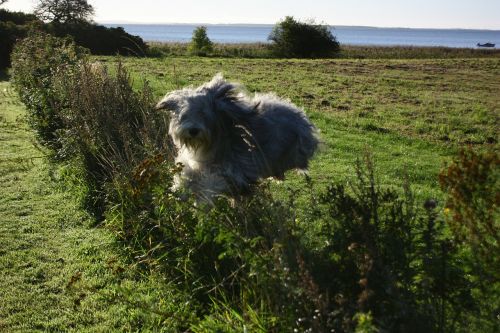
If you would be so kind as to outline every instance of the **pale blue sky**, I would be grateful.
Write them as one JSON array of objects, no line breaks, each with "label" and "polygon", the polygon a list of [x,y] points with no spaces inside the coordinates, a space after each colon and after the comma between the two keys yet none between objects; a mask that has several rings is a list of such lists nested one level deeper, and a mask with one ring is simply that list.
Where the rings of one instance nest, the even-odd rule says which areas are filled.
[{"label": "pale blue sky", "polygon": [[[500,29],[500,0],[423,0],[415,1],[393,0],[249,0],[240,2],[233,0],[184,0],[180,1],[158,0],[89,0],[96,10],[95,22],[136,23],[274,23],[288,14],[300,19],[314,18],[315,20],[333,25],[353,25],[387,27],[440,28],[459,28]],[[37,0],[10,0],[2,7],[14,10],[31,11]]]}]

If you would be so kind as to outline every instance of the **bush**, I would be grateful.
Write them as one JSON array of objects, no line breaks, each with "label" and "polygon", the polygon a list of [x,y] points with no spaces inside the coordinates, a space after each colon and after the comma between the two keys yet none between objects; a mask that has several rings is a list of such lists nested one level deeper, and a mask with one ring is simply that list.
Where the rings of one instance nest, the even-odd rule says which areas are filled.
[{"label": "bush", "polygon": [[40,32],[31,32],[28,37],[16,44],[12,56],[13,61],[12,68],[12,81],[18,93],[22,102],[26,105],[29,125],[36,131],[38,141],[56,152],[60,147],[58,132],[64,128],[62,117],[62,111],[68,102],[60,97],[55,90],[56,76],[60,73],[71,75],[78,70],[79,63],[86,57],[87,51],[77,46],[69,39],[62,39]]},{"label": "bush", "polygon": [[284,20],[276,24],[273,29],[268,38],[273,42],[272,46],[275,54],[282,57],[293,58],[309,58],[330,57],[335,55],[340,49],[339,44],[331,32],[329,26],[313,23],[315,22],[308,23],[300,22],[289,16],[287,16]]},{"label": "bush", "polygon": [[20,12],[12,12],[2,9],[0,9],[0,54],[0,69],[10,66],[10,58],[15,42],[28,36],[28,31],[32,30],[43,31],[51,34],[57,37],[65,38],[70,36],[76,44],[85,48],[89,49],[92,54],[105,55],[145,56],[148,51],[148,46],[140,37],[131,35],[125,32],[123,28],[109,28],[83,21],[78,21],[65,24],[57,23],[52,23],[46,24],[39,20],[33,15]]},{"label": "bush", "polygon": [[376,181],[372,161],[368,158],[363,165],[359,163],[356,169],[356,179],[351,192],[342,184],[334,184],[319,198],[328,211],[316,213],[325,220],[323,231],[327,245],[320,252],[326,263],[312,270],[319,273],[326,268],[336,276],[329,280],[322,272],[318,281],[337,302],[330,310],[340,315],[329,316],[333,322],[343,326],[343,330],[352,331],[357,324],[350,320],[362,313],[373,318],[373,322],[381,331],[398,332],[441,332],[456,331],[460,325],[466,325],[467,317],[453,317],[450,313],[459,314],[474,310],[472,306],[471,284],[466,278],[466,272],[461,266],[458,249],[453,240],[446,236],[444,221],[438,216],[436,200],[428,200],[421,208],[416,205],[407,183],[401,191],[381,188]]},{"label": "bush", "polygon": [[62,119],[64,130],[60,135],[63,144],[58,153],[59,156],[76,156],[83,170],[89,191],[87,208],[99,216],[104,210],[106,202],[106,187],[117,177],[127,175],[143,160],[148,156],[162,152],[168,151],[167,125],[163,116],[153,109],[155,102],[147,83],[138,93],[132,89],[132,83],[126,70],[119,63],[113,75],[109,73],[107,68],[100,63],[83,63],[72,76],[64,75],[58,77],[58,84],[55,88],[66,103]]},{"label": "bush", "polygon": [[201,323],[191,322],[191,330],[198,332],[223,331],[234,331],[246,326],[249,331],[286,331],[293,326],[293,304],[286,303],[292,296],[287,286],[286,262],[295,260],[293,248],[296,237],[289,233],[290,210],[274,199],[265,190],[237,207],[233,207],[229,201],[221,198],[214,208],[198,208],[172,189],[172,176],[177,171],[171,160],[158,156],[146,160],[138,166],[130,179],[122,178],[115,190],[120,203],[108,211],[107,220],[114,221],[110,225],[132,250],[132,256],[141,258],[140,263],[146,267],[154,267],[162,272],[167,280],[179,281],[178,286],[184,292],[191,295],[198,305],[197,316],[206,318]]},{"label": "bush", "polygon": [[149,154],[166,151],[167,133],[165,118],[153,110],[155,102],[146,83],[140,92],[133,91],[130,77],[120,64],[112,76],[101,63],[88,64],[86,51],[66,38],[61,39],[44,33],[33,33],[29,37],[17,44],[13,54],[13,82],[23,102],[27,107],[29,124],[36,131],[39,142],[50,149],[51,156],[58,159],[73,159],[81,170],[80,174],[84,178],[87,191],[85,207],[99,217],[103,213],[105,204],[105,187],[118,175],[126,174]]},{"label": "bush", "polygon": [[32,14],[28,14],[21,12],[12,12],[4,9],[0,9],[0,22],[11,22],[16,25],[26,25],[30,23],[30,22],[39,21],[36,17],[36,16]]},{"label": "bush", "polygon": [[46,28],[48,32],[56,36],[61,37],[71,36],[76,44],[89,49],[92,54],[101,55],[116,55],[118,54],[128,56],[146,56],[148,48],[146,44],[140,37],[131,35],[126,32],[120,27],[114,28],[110,28],[82,21],[64,24],[52,23],[48,24]]},{"label": "bush", "polygon": [[192,40],[187,50],[192,54],[200,56],[205,56],[209,54],[213,51],[213,44],[210,40],[207,35],[207,28],[204,26],[200,26],[193,31],[193,35]]}]

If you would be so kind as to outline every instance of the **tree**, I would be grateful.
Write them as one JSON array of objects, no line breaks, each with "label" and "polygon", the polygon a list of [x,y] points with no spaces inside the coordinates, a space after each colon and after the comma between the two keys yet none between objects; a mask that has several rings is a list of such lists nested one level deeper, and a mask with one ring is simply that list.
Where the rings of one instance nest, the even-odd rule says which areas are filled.
[{"label": "tree", "polygon": [[293,57],[302,58],[311,57],[309,58],[326,57],[331,56],[340,50],[339,44],[331,32],[329,26],[321,24],[317,24],[312,21],[308,23],[298,21],[288,15],[285,19],[277,23],[274,27],[268,38],[273,42],[272,48],[276,55],[289,58]]},{"label": "tree", "polygon": [[199,26],[193,31],[193,35],[192,40],[189,46],[190,53],[202,56],[204,56],[213,51],[213,45],[212,41],[208,38],[207,33],[207,28],[204,26]]},{"label": "tree", "polygon": [[35,8],[35,14],[44,21],[48,21],[56,23],[71,23],[85,21],[89,20],[94,14],[94,8],[85,0],[39,0],[38,4]]},{"label": "tree", "polygon": [[2,5],[8,1],[9,0],[0,0],[0,5]]}]

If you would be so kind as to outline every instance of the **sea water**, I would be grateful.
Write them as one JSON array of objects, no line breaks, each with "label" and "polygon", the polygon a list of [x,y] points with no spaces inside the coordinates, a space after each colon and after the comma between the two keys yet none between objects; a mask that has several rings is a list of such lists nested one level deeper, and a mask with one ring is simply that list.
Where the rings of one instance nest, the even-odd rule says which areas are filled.
[{"label": "sea water", "polygon": [[[331,31],[341,44],[393,46],[399,45],[404,46],[440,46],[460,48],[475,48],[477,43],[491,43],[496,44],[496,48],[500,48],[500,30],[439,29],[386,28],[342,26],[332,26]],[[274,25],[248,24],[206,24],[208,37],[214,42],[223,43],[266,43]],[[146,41],[175,42],[189,42],[192,37],[193,30],[202,24],[105,24],[109,27],[121,26],[130,34],[139,36]]]}]

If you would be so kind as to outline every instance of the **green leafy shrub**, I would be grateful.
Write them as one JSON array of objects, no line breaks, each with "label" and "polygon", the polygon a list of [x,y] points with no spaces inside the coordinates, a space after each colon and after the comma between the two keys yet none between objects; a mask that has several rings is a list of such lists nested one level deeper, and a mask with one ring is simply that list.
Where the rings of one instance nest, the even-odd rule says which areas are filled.
[{"label": "green leafy shrub", "polygon": [[[284,268],[289,260],[295,260],[292,249],[295,239],[281,223],[288,223],[289,210],[270,196],[269,192],[265,191],[236,207],[222,197],[215,207],[198,207],[171,189],[173,175],[177,168],[163,156],[146,160],[138,166],[132,177],[121,179],[120,185],[115,187],[121,203],[108,212],[107,220],[112,221],[110,225],[134,251],[132,255],[141,258],[139,263],[160,271],[168,278],[179,282],[179,288],[192,295],[199,305],[198,316],[207,318],[192,330],[200,332],[207,332],[216,328],[226,332],[246,326],[249,330],[274,331],[280,328],[290,327],[290,309],[283,307],[289,297],[286,285]],[[290,251],[288,255],[282,248],[286,245]],[[229,316],[233,319],[229,322],[223,319]]]},{"label": "green leafy shrub", "polygon": [[124,67],[118,64],[113,74],[101,63],[90,63],[82,62],[77,71],[71,75],[64,73],[56,78],[58,83],[54,88],[61,100],[66,101],[62,119],[64,130],[60,134],[62,145],[58,152],[59,156],[67,157],[76,156],[84,171],[90,190],[88,208],[93,208],[94,212],[103,212],[105,203],[105,187],[118,176],[127,175],[146,157],[168,149],[167,125],[163,116],[153,109],[155,102],[146,82],[140,91],[133,91],[131,80]]},{"label": "green leafy shrub", "polygon": [[63,24],[51,23],[46,26],[47,31],[56,36],[61,37],[71,36],[77,45],[88,48],[92,54],[99,55],[116,55],[118,54],[126,56],[145,56],[148,51],[148,45],[138,36],[129,35],[122,27],[107,27],[87,22],[77,22]]},{"label": "green leafy shrub", "polygon": [[328,26],[312,22],[308,23],[301,22],[296,20],[291,16],[287,16],[284,20],[277,23],[274,27],[268,38],[273,42],[272,47],[274,52],[277,56],[291,58],[309,58],[330,57],[335,55],[340,49],[339,44],[331,32]]},{"label": "green leafy shrub", "polygon": [[193,32],[192,40],[188,47],[188,51],[192,54],[200,56],[205,56],[209,54],[213,51],[213,44],[208,37],[207,32],[207,28],[204,26],[198,26]]},{"label": "green leafy shrub", "polygon": [[147,50],[147,46],[141,38],[137,36],[133,36],[125,32],[123,28],[119,27],[115,28],[110,28],[90,22],[94,12],[94,7],[85,0],[40,0],[35,9],[35,14],[42,20],[49,23],[43,27],[46,31],[56,36],[61,37],[71,36],[77,45],[88,48],[92,54],[107,55],[116,55],[114,54],[144,56]]},{"label": "green leafy shrub", "polygon": [[55,90],[58,72],[68,76],[77,71],[81,60],[86,57],[87,51],[77,46],[69,39],[62,39],[40,32],[31,32],[29,36],[16,44],[12,56],[12,81],[22,101],[26,106],[28,113],[28,120],[30,125],[36,132],[38,140],[44,145],[56,151],[60,148],[57,132],[64,128],[61,111],[66,107],[67,101],[60,97]]},{"label": "green leafy shrub", "polygon": [[[323,231],[327,245],[321,251],[329,271],[335,274],[335,278],[329,280],[318,280],[337,301],[332,311],[338,310],[339,315],[333,315],[330,319],[345,330],[354,330],[356,324],[350,320],[362,313],[371,313],[373,324],[381,330],[391,332],[456,331],[459,320],[448,313],[460,314],[472,310],[471,284],[466,278],[466,273],[461,266],[458,250],[452,239],[446,237],[444,221],[438,217],[436,201],[428,200],[422,209],[416,205],[408,185],[404,186],[402,194],[394,189],[385,189],[377,185],[371,159],[367,159],[363,168],[359,163],[356,170],[356,180],[350,193],[343,184],[331,185],[320,198],[320,202],[328,208]],[[466,318],[462,316],[461,321],[465,326]],[[326,269],[323,265],[314,270]]]},{"label": "green leafy shrub", "polygon": [[74,159],[81,170],[80,174],[84,177],[87,190],[85,206],[98,217],[104,212],[106,193],[104,189],[116,176],[126,174],[149,154],[167,150],[167,125],[163,116],[153,110],[154,101],[150,90],[146,83],[139,92],[133,91],[131,79],[123,67],[119,64],[112,75],[102,63],[88,63],[85,50],[75,45],[71,40],[58,38],[44,33],[34,33],[19,43],[14,50],[13,81],[22,101],[27,106],[29,123],[36,132],[39,141],[50,149],[53,157],[60,159]]},{"label": "green leafy shrub", "polygon": [[103,55],[145,56],[148,52],[148,46],[140,37],[131,35],[126,32],[121,27],[111,28],[84,21],[73,21],[66,23],[49,23],[45,24],[32,14],[27,14],[20,12],[11,12],[4,9],[0,9],[0,46],[0,69],[10,66],[10,56],[13,50],[14,44],[27,36],[30,30],[42,31],[61,38],[71,37],[76,45],[89,49],[92,54]]}]

